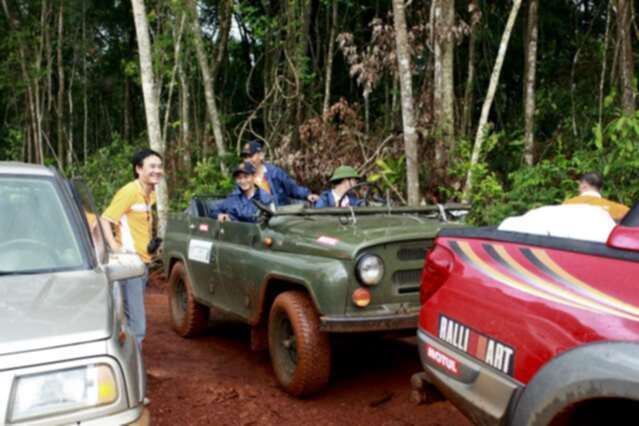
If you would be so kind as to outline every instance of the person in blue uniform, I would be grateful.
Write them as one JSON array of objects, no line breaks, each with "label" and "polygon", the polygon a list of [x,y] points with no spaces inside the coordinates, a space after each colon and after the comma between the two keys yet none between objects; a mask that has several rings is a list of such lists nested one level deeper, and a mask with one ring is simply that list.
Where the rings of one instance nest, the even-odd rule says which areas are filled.
[{"label": "person in blue uniform", "polygon": [[265,162],[265,156],[263,144],[257,140],[253,140],[244,144],[241,153],[242,158],[251,162],[255,167],[255,184],[273,197],[276,206],[280,206],[290,204],[292,199],[306,200],[312,203],[318,200],[318,195],[313,193],[307,188],[297,184],[285,171],[271,163]]},{"label": "person in blue uniform", "polygon": [[363,205],[363,201],[359,199],[352,193],[342,199],[344,194],[346,194],[350,188],[357,184],[362,178],[352,166],[338,166],[330,179],[332,189],[324,191],[320,194],[319,200],[315,204],[315,208],[337,207],[338,200],[343,199],[339,207],[346,207],[351,206],[355,207]]},{"label": "person in blue uniform", "polygon": [[221,223],[231,220],[252,223],[256,222],[257,214],[257,208],[253,202],[254,199],[265,205],[269,205],[273,202],[273,198],[265,191],[255,185],[255,167],[250,162],[246,161],[238,166],[233,172],[233,176],[237,185],[236,189],[225,199],[217,206],[210,210],[210,216],[217,219]]}]

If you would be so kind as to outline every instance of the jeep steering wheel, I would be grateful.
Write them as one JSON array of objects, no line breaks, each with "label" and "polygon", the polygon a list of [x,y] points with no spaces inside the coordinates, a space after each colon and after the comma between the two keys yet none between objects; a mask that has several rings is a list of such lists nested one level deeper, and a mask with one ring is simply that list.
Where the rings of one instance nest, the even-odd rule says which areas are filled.
[{"label": "jeep steering wheel", "polygon": [[341,206],[343,201],[349,194],[353,193],[355,196],[355,191],[360,188],[367,187],[363,198],[359,198],[362,202],[363,206],[370,206],[371,202],[379,203],[383,206],[388,205],[388,201],[379,185],[373,182],[364,181],[358,183],[347,190],[340,198],[336,204],[336,208],[337,207]]},{"label": "jeep steering wheel", "polygon": [[269,219],[273,216],[274,212],[270,205],[266,205],[257,200],[253,198],[251,201],[256,207],[258,211],[257,214],[259,223],[267,223]]}]

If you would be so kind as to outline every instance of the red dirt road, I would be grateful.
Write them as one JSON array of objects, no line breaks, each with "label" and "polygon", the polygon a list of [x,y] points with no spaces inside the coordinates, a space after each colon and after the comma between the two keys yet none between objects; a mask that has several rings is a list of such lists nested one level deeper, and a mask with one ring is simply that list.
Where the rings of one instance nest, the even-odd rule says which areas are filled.
[{"label": "red dirt road", "polygon": [[410,401],[410,375],[421,370],[414,339],[363,339],[337,345],[333,359],[334,372],[329,388],[311,399],[301,400],[290,397],[279,388],[275,380],[268,355],[250,352],[249,327],[237,323],[212,321],[208,331],[204,336],[188,340],[178,337],[170,327],[166,294],[155,285],[147,289],[146,301],[148,334],[144,344],[144,357],[149,378],[148,383],[153,425],[302,425],[418,425],[465,426],[471,423],[448,402],[436,402],[426,405],[416,405]]}]

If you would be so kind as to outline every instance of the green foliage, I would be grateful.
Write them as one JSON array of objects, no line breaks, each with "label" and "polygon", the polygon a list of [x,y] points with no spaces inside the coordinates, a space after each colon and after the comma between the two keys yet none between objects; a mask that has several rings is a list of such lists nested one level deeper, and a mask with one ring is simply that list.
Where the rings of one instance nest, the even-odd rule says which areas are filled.
[{"label": "green foliage", "polygon": [[2,140],[0,143],[0,160],[5,161],[16,161],[20,159],[21,155],[21,148],[23,145],[23,135],[20,130],[13,128],[7,128],[2,133]]},{"label": "green foliage", "polygon": [[[128,144],[122,141],[118,134],[114,134],[110,145],[100,149],[90,156],[85,164],[75,166],[66,171],[66,176],[82,177],[92,191],[98,211],[103,211],[107,206],[118,189],[133,179],[131,159],[135,152],[146,147],[146,139],[140,139],[134,144]],[[198,162],[189,175],[165,176],[167,180],[171,181],[177,179],[178,183],[175,190],[169,194],[171,210],[182,210],[187,207],[190,200],[194,195],[203,194],[227,195],[235,184],[230,177],[224,177],[220,170],[220,160],[216,157],[210,157]]]},{"label": "green foliage", "polygon": [[234,183],[231,177],[224,177],[220,170],[220,159],[216,157],[209,157],[198,162],[194,167],[192,175],[188,176],[186,181],[182,187],[182,190],[171,195],[171,209],[176,210],[182,210],[186,208],[191,198],[195,195],[219,195],[223,196],[227,194],[232,190]]},{"label": "green foliage", "polygon": [[639,188],[637,184],[639,176],[639,112],[632,116],[620,115],[609,123],[603,130],[595,131],[593,143],[597,152],[592,153],[598,171],[603,175],[605,184],[604,195],[620,201],[626,204],[631,205],[639,200]]},{"label": "green foliage", "polygon": [[404,192],[406,184],[406,171],[405,156],[402,155],[398,158],[380,158],[375,161],[375,165],[377,166],[377,171],[367,177],[367,181],[375,182],[379,185],[381,189],[385,191],[388,189]]},{"label": "green foliage", "polygon": [[[470,195],[469,201],[473,207],[467,219],[469,223],[478,224],[490,223],[494,221],[496,212],[486,208],[489,206],[495,206],[503,196],[503,188],[496,174],[490,168],[486,161],[487,156],[495,147],[503,136],[503,133],[489,133],[486,138],[479,161],[473,168],[473,191]],[[472,142],[463,139],[458,141],[456,148],[450,157],[454,159],[448,173],[458,182],[463,182],[470,167],[470,160],[472,149]],[[441,192],[449,199],[461,199],[463,189],[461,184],[454,188],[440,188]]]},{"label": "green foliage", "polygon": [[133,175],[131,161],[133,154],[144,146],[141,140],[136,145],[125,144],[117,133],[112,136],[112,143],[105,147],[101,148],[88,158],[86,163],[81,165],[77,165],[66,171],[66,176],[71,176],[80,177],[84,179],[91,190],[93,194],[97,209],[100,213],[106,208],[117,190],[125,184],[133,179]]},{"label": "green foliage", "polygon": [[[614,119],[603,129],[598,126],[594,126],[592,138],[580,149],[569,155],[560,152],[552,158],[544,160],[532,167],[524,167],[509,173],[504,183],[507,189],[503,189],[495,174],[491,173],[484,160],[474,167],[474,189],[470,200],[473,206],[469,222],[476,224],[496,224],[508,216],[519,215],[533,208],[545,205],[559,204],[567,198],[577,195],[577,179],[581,174],[591,171],[599,172],[604,178],[603,196],[632,206],[639,198],[639,188],[636,183],[639,178],[639,113],[631,117],[621,115]],[[451,169],[455,175],[465,175],[469,164],[460,159]],[[460,158],[465,159],[470,156],[465,148],[466,144],[461,144]],[[452,196],[460,196],[453,192]]]}]

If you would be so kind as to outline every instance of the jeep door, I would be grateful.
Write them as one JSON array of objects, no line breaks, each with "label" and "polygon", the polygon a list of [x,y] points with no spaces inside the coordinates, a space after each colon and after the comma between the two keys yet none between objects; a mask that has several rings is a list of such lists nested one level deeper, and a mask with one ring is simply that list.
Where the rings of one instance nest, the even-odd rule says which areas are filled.
[{"label": "jeep door", "polygon": [[260,253],[258,247],[260,240],[260,230],[256,224],[237,222],[227,222],[221,225],[218,242],[219,272],[220,284],[228,298],[229,311],[246,319],[250,317],[256,303],[255,286],[255,268],[258,262]]},{"label": "jeep door", "polygon": [[186,247],[186,258],[189,275],[196,297],[201,299],[208,304],[226,310],[228,302],[225,293],[219,289],[219,275],[218,236],[220,232],[220,223],[208,217],[196,217],[190,216],[189,221],[188,241]]}]

